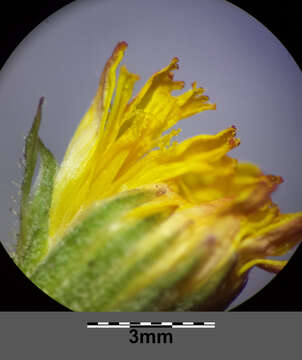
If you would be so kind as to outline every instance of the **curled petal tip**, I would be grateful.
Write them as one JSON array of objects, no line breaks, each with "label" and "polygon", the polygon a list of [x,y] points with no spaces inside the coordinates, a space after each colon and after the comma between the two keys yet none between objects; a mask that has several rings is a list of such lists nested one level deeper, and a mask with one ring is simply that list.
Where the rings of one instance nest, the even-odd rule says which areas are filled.
[{"label": "curled petal tip", "polygon": [[230,138],[229,140],[229,144],[231,148],[234,148],[240,145],[240,139],[236,138]]},{"label": "curled petal tip", "polygon": [[111,59],[110,57],[108,61],[110,62],[110,60],[113,61],[118,57],[121,52],[123,53],[127,48],[128,46],[127,42],[124,41],[120,42],[115,46],[115,47],[112,53]]},{"label": "curled petal tip", "polygon": [[283,177],[270,174],[268,175],[266,175],[266,177],[272,185],[278,186],[280,184],[284,182],[284,181]]},{"label": "curled petal tip", "polygon": [[116,47],[117,50],[117,48],[125,50],[128,46],[128,43],[126,41],[122,41],[118,43]]},{"label": "curled petal tip", "polygon": [[232,136],[235,137],[237,133],[237,128],[235,126],[231,126],[230,128],[232,132]]},{"label": "curled petal tip", "polygon": [[171,61],[169,67],[171,70],[175,70],[179,69],[179,63],[178,65],[179,59],[176,57],[174,57]]}]

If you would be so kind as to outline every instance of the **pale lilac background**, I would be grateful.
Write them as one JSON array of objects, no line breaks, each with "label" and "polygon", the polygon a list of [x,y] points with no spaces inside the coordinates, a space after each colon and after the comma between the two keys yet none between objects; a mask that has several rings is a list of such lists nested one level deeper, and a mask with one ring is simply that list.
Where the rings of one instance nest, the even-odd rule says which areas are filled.
[{"label": "pale lilac background", "polygon": [[[215,133],[233,124],[237,126],[242,144],[231,154],[240,160],[253,162],[261,166],[266,172],[282,175],[285,180],[274,197],[284,212],[294,212],[302,209],[302,195],[299,187],[302,182],[301,161],[301,71],[283,45],[259,22],[238,8],[224,0],[84,0],[79,0],[62,9],[40,24],[17,48],[5,65],[0,74],[1,139],[0,143],[1,173],[0,238],[8,249],[12,243],[15,216],[8,209],[15,206],[9,196],[17,194],[17,190],[11,183],[12,179],[20,183],[21,174],[16,164],[22,153],[23,137],[30,128],[39,97],[43,94],[46,98],[40,135],[60,160],[77,124],[93,97],[101,70],[116,43],[124,39],[129,45],[124,61],[130,70],[142,75],[136,91],[152,73],[167,65],[173,56],[180,57],[180,69],[176,74],[177,79],[186,81],[188,87],[194,80],[206,89],[212,101],[217,103],[217,110],[203,113],[186,120],[180,124],[183,129],[179,139],[187,138],[198,133]],[[247,288],[232,305],[237,305],[262,288],[273,276],[261,270],[253,270]]]}]

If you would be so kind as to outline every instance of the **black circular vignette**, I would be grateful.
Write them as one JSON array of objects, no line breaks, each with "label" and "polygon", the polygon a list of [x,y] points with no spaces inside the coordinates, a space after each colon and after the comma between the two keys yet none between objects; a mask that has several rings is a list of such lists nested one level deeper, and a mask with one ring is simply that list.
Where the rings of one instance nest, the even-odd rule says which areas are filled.
[{"label": "black circular vignette", "polygon": [[[231,311],[302,311],[302,295],[298,287],[302,274],[302,246],[300,245],[285,268],[267,285],[260,291],[248,300]],[[291,1],[285,6],[283,2],[268,2],[265,4],[260,0],[245,0],[243,1],[235,0],[228,1],[237,6],[254,17],[276,36],[294,59],[298,66],[302,69],[301,54],[301,45],[298,37],[300,26],[300,21],[297,1]]]},{"label": "black circular vignette", "polygon": [[[20,271],[6,252],[2,245],[0,245],[0,278],[1,284],[0,311],[70,311],[49,297],[39,289]],[[302,246],[300,246],[284,270],[263,289],[244,303],[231,311],[302,311],[302,296],[298,285],[302,275]],[[40,23],[53,13],[68,4],[74,2],[71,0],[48,0],[43,2],[33,1],[27,1],[26,6],[7,2],[5,11],[2,12],[0,24],[1,36],[0,69],[20,42]],[[298,38],[299,29],[298,8],[298,2],[290,2],[287,7],[282,3],[273,2],[271,6],[264,6],[263,1],[251,0],[239,1],[233,0],[229,2],[237,6],[254,17],[269,29],[281,42],[287,49],[301,69],[300,45]]]},{"label": "black circular vignette", "polygon": [[29,280],[15,264],[1,244],[0,245],[0,282],[1,286],[0,305],[0,311],[71,311],[51,298],[42,291]]},{"label": "black circular vignette", "polygon": [[[70,311],[47,295],[31,282],[14,263],[2,245],[0,245],[0,311]],[[42,2],[29,0],[25,3],[7,2],[5,7],[5,11],[1,11],[0,31],[1,37],[0,60],[0,68],[1,70],[6,61],[15,49],[28,34],[44,20],[52,14],[66,5],[73,2],[73,0],[47,0]]]}]

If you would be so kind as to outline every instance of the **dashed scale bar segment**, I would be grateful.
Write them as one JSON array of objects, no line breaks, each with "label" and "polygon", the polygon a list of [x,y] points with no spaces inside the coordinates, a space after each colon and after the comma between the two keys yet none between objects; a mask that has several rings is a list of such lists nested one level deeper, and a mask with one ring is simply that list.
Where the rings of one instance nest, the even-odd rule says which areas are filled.
[{"label": "dashed scale bar segment", "polygon": [[87,322],[87,328],[215,328],[215,322]]}]

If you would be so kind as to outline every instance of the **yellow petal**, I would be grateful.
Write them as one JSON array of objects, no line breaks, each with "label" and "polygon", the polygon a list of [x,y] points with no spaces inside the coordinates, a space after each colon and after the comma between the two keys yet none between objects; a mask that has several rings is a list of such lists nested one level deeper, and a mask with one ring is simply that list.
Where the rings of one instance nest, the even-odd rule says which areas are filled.
[{"label": "yellow petal", "polygon": [[281,271],[286,265],[287,261],[278,260],[262,259],[256,259],[250,261],[240,268],[238,275],[240,276],[252,268],[252,267],[257,266],[265,270],[273,273],[277,273]]},{"label": "yellow petal", "polygon": [[271,256],[276,256],[283,255],[296,245],[301,241],[302,221],[302,212],[298,212],[300,213],[279,215],[270,223],[251,234],[245,239],[242,242],[239,249],[242,257],[246,257],[247,259]]},{"label": "yellow petal", "polygon": [[94,156],[104,129],[107,120],[109,108],[115,85],[115,71],[122,58],[127,45],[124,41],[116,46],[111,57],[107,62],[100,79],[100,83],[95,97],[91,105],[77,129],[69,145],[55,180],[52,204],[50,212],[50,237],[61,236],[66,226],[81,208],[83,200],[86,196],[93,174],[93,169],[95,165]]},{"label": "yellow petal", "polygon": [[216,108],[216,105],[208,103],[209,97],[202,95],[204,89],[196,87],[196,83],[193,82],[192,89],[181,95],[177,96],[172,96],[171,92],[174,90],[181,90],[184,86],[184,81],[173,81],[174,76],[173,71],[178,69],[178,58],[173,58],[170,64],[165,68],[153,75],[130,104],[128,110],[129,117],[138,110],[142,110],[154,117],[155,124],[151,124],[157,136],[174,125],[180,120],[206,110],[211,110]]},{"label": "yellow petal", "polygon": [[235,146],[239,144],[239,140],[234,138],[236,133],[234,128],[229,128],[216,135],[202,135],[186,140],[179,144],[176,143],[167,148],[163,148],[158,150],[154,150],[144,157],[135,162],[134,166],[120,177],[119,182],[125,184],[130,188],[142,185],[149,182],[154,183],[165,181],[193,171],[200,173],[211,172],[217,168],[217,161],[221,160],[226,153]]}]

